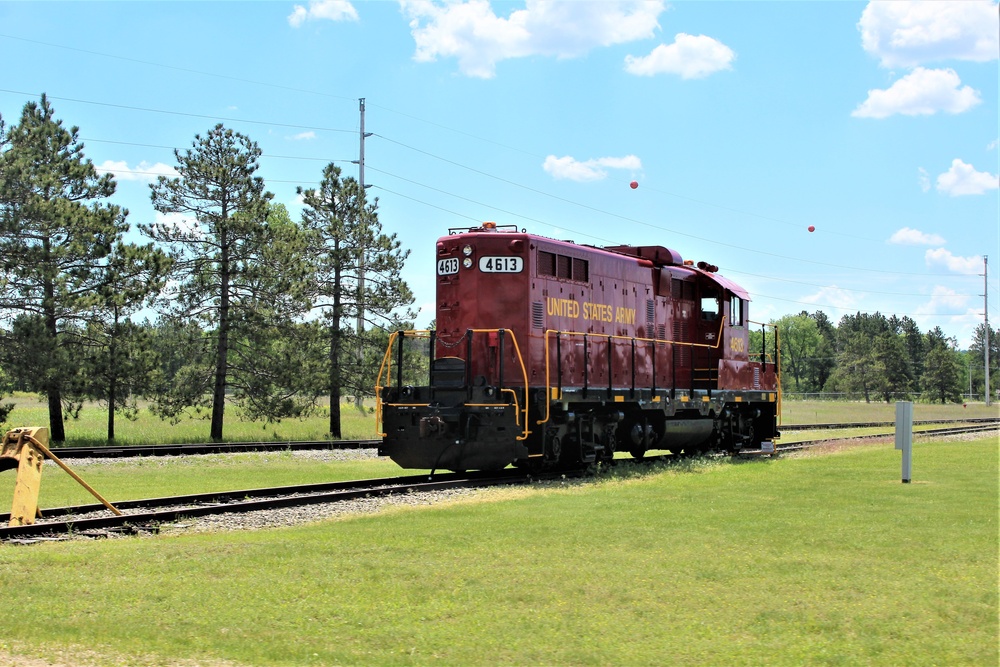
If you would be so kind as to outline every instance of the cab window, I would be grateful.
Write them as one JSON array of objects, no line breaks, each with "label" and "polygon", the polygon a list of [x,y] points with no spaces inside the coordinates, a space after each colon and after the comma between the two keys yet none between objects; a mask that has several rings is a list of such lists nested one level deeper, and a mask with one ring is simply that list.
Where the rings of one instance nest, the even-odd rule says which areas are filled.
[{"label": "cab window", "polygon": [[703,290],[701,300],[701,315],[703,320],[715,320],[719,318],[720,312],[720,306],[719,293],[715,290]]},{"label": "cab window", "polygon": [[744,309],[744,301],[739,297],[735,295],[731,295],[730,300],[730,317],[732,326],[744,326],[744,320],[745,316]]}]

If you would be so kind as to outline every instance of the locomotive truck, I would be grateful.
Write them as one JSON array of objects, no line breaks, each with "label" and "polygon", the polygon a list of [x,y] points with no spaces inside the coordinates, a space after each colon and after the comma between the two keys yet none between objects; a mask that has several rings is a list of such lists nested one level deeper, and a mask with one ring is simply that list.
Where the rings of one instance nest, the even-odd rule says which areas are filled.
[{"label": "locomotive truck", "polygon": [[780,393],[777,332],[766,325],[751,351],[749,296],[743,288],[718,274],[715,266],[683,259],[679,252],[660,246],[589,246],[544,237],[490,222],[473,229],[453,229],[436,244],[436,329],[427,331],[401,331],[391,334],[376,388],[382,440],[378,451],[406,469],[495,470],[513,464],[535,470],[610,461],[619,450],[640,458],[653,449],[680,454],[770,448],[779,435]]}]

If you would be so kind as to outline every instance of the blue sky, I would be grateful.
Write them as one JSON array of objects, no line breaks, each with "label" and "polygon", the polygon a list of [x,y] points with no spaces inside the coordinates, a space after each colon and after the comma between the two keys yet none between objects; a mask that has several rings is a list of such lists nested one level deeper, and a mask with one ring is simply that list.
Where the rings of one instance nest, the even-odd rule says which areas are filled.
[{"label": "blue sky", "polygon": [[15,123],[25,103],[47,92],[59,118],[79,127],[89,159],[119,178],[115,202],[129,208],[132,226],[154,219],[147,183],[158,173],[172,174],[173,152],[220,122],[253,138],[263,149],[260,176],[297,217],[296,186],[313,187],[330,160],[357,177],[360,97],[366,99],[366,181],[379,199],[380,221],[412,251],[403,275],[416,293],[421,327],[433,317],[434,238],[487,219],[578,243],[665,245],[696,261],[705,259],[752,293],[751,318],[761,322],[802,311],[824,310],[834,322],[859,311],[911,316],[924,332],[938,325],[964,349],[983,314],[983,255],[990,256],[990,323],[1000,322],[1000,151],[998,147],[998,5],[991,0],[935,2],[450,2],[408,0],[401,2],[0,2],[0,115]]}]

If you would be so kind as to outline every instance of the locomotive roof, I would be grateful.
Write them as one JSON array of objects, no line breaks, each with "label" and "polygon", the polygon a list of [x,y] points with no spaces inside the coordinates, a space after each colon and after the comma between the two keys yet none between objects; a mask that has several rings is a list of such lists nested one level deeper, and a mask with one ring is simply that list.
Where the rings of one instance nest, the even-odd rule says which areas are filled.
[{"label": "locomotive roof", "polygon": [[515,225],[498,225],[492,222],[487,222],[477,228],[449,228],[449,236],[480,233],[491,234],[509,234],[520,233],[532,239],[538,239],[572,248],[582,249],[591,252],[596,251],[632,257],[638,260],[645,260],[657,267],[675,267],[701,276],[745,300],[751,300],[747,291],[740,285],[716,273],[718,268],[701,261],[696,265],[692,262],[683,260],[679,252],[660,246],[630,246],[624,245],[602,247],[576,243],[570,240],[561,240],[530,233],[525,229],[520,229]]}]

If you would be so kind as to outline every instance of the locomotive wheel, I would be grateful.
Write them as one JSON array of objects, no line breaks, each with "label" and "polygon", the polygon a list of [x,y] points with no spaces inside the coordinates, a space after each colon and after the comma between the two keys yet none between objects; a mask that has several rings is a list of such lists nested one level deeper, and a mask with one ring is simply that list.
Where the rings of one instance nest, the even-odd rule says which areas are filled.
[{"label": "locomotive wheel", "polygon": [[629,452],[634,459],[639,460],[643,459],[647,450],[642,447],[635,446],[629,449]]}]

